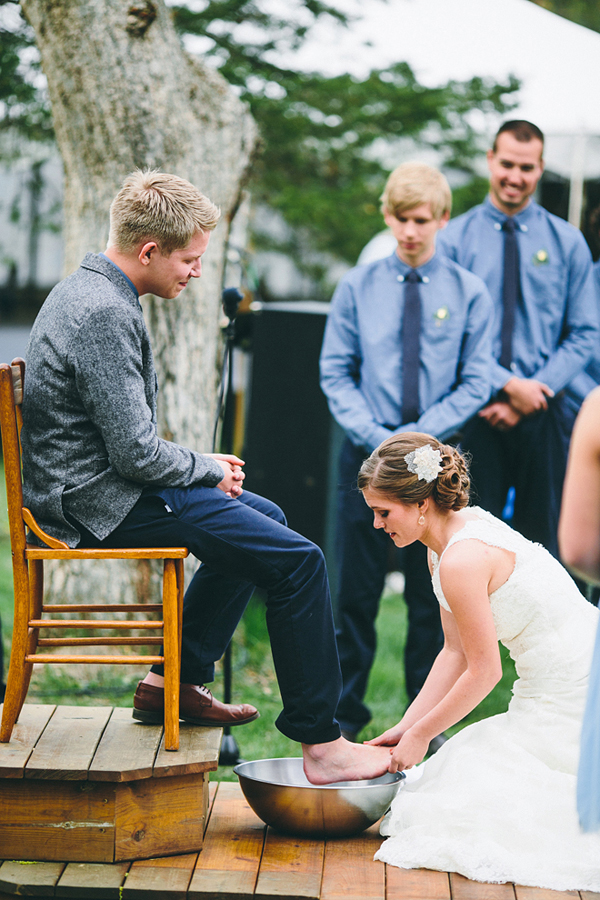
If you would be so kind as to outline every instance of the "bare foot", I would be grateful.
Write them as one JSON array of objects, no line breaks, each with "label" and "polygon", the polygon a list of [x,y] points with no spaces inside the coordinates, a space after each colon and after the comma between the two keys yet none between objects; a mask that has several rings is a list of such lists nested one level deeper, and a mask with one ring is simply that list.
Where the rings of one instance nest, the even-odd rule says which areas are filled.
[{"label": "bare foot", "polygon": [[390,747],[375,747],[352,743],[341,737],[333,742],[312,745],[302,744],[305,776],[313,784],[326,784],[334,782],[375,778],[387,772],[391,760]]}]

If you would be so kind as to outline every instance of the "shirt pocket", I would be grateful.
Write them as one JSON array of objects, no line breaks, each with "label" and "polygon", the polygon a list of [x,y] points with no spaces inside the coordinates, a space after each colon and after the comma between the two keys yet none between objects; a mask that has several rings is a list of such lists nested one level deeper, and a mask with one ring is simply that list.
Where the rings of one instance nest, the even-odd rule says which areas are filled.
[{"label": "shirt pocket", "polygon": [[422,328],[421,341],[440,349],[450,346],[454,348],[460,346],[465,327],[464,317],[444,304],[433,311],[428,311],[422,320]]},{"label": "shirt pocket", "polygon": [[528,299],[538,307],[549,312],[551,307],[555,312],[563,307],[567,291],[568,266],[553,264],[535,265],[528,263],[526,267],[526,274],[527,284],[523,285],[526,303]]}]

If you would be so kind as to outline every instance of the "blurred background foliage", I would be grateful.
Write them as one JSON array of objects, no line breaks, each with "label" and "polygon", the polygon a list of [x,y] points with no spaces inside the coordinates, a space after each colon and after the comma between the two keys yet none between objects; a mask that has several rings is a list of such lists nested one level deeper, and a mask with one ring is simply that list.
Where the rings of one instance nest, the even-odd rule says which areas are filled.
[{"label": "blurred background foliage", "polygon": [[[301,14],[295,18],[292,6],[286,20],[266,15],[254,0],[209,0],[199,13],[186,5],[172,6],[175,24],[181,34],[201,38],[203,51],[250,107],[260,129],[262,144],[253,170],[251,186],[253,201],[276,210],[301,238],[300,243],[353,264],[363,246],[382,226],[378,200],[388,173],[398,158],[398,144],[412,140],[439,152],[445,165],[462,172],[464,184],[454,195],[457,213],[483,198],[487,182],[474,174],[473,161],[481,152],[470,112],[505,113],[511,106],[511,96],[520,86],[514,77],[501,84],[477,76],[465,82],[452,81],[435,88],[423,87],[405,62],[369,73],[362,80],[345,73],[334,77],[278,65],[271,50],[292,63],[294,50],[305,40],[312,24],[321,17],[332,16],[343,29],[350,20],[333,5],[305,0],[299,6]],[[270,239],[270,249],[288,250],[287,244]],[[247,25],[253,25],[254,41],[247,40]]]},{"label": "blurred background foliage", "polygon": [[539,6],[546,9],[587,28],[600,32],[600,3],[596,0],[528,0]]},{"label": "blurred background foliage", "polygon": [[[336,6],[315,0],[304,0],[283,7],[286,16],[269,15],[258,0],[194,0],[170,6],[177,31],[211,64],[215,66],[250,107],[260,129],[261,145],[252,169],[250,186],[253,202],[278,212],[291,228],[297,257],[323,251],[352,265],[363,246],[382,226],[378,200],[389,170],[407,153],[407,141],[438,152],[444,165],[460,173],[455,198],[456,214],[480,201],[486,190],[486,180],[477,176],[472,164],[481,151],[471,113],[485,114],[507,112],[519,83],[513,77],[500,84],[477,76],[465,82],[452,81],[434,88],[422,86],[405,62],[368,73],[362,80],[345,73],[334,77],[299,70],[293,67],[294,51],[306,38],[313,23],[324,17],[332,18],[344,29],[350,20]],[[22,17],[18,0],[0,0],[0,132],[9,130],[31,140],[48,140],[52,135],[50,106],[31,28]],[[257,236],[260,248],[290,250],[290,233],[284,237]]]},{"label": "blurred background foliage", "polygon": [[13,0],[0,0],[0,132],[14,131],[22,138],[34,140],[51,140],[53,135],[50,108],[33,36],[33,31],[21,15],[19,4]]},{"label": "blurred background foliage", "polygon": [[[201,55],[217,68],[250,107],[260,129],[261,145],[252,170],[250,187],[253,201],[279,213],[292,231],[280,236],[263,233],[254,236],[257,249],[274,249],[294,255],[300,268],[318,279],[323,272],[314,263],[314,251],[325,252],[352,265],[366,242],[382,227],[378,199],[388,172],[411,148],[436,150],[445,168],[456,171],[453,214],[459,214],[484,198],[488,183],[473,166],[481,150],[473,113],[508,114],[519,83],[511,76],[502,84],[478,76],[464,82],[452,81],[434,88],[421,85],[408,65],[401,61],[387,68],[370,72],[361,80],[345,73],[333,77],[294,68],[294,51],[304,42],[316,21],[330,17],[343,29],[351,20],[336,4],[310,0],[284,5],[280,15],[267,12],[259,0],[190,0],[186,3],[170,3],[174,23],[184,41],[195,40]],[[9,131],[29,140],[46,142],[52,138],[51,111],[32,31],[22,16],[18,0],[0,0],[0,133]],[[582,25],[600,32],[600,3],[594,0],[528,0]],[[3,151],[15,153],[15,142],[8,143]]]}]

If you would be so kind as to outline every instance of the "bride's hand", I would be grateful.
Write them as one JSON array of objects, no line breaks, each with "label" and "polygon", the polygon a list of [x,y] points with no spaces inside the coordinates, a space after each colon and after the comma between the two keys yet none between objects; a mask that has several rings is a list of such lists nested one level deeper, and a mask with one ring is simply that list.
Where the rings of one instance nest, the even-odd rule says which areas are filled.
[{"label": "bride's hand", "polygon": [[405,730],[401,721],[398,724],[392,727],[380,735],[363,743],[378,746],[396,746],[402,737]]},{"label": "bride's hand", "polygon": [[402,737],[400,741],[392,752],[392,756],[389,768],[390,772],[402,771],[411,768],[421,762],[425,756],[429,745],[429,741],[415,734],[410,728]]}]

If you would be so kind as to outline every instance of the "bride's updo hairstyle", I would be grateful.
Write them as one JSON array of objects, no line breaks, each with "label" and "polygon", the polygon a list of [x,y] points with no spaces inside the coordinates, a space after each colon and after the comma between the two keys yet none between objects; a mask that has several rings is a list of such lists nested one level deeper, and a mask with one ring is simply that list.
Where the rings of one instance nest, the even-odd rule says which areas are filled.
[{"label": "bride's updo hairstyle", "polygon": [[[362,491],[368,489],[390,497],[396,501],[408,504],[415,504],[430,497],[443,510],[460,510],[468,505],[470,484],[466,461],[460,452],[452,446],[442,444],[434,437],[421,433],[406,432],[391,437],[384,441],[361,466],[358,478],[358,488]],[[430,482],[410,471],[406,459],[407,455],[427,445],[441,454],[441,470]]]}]

